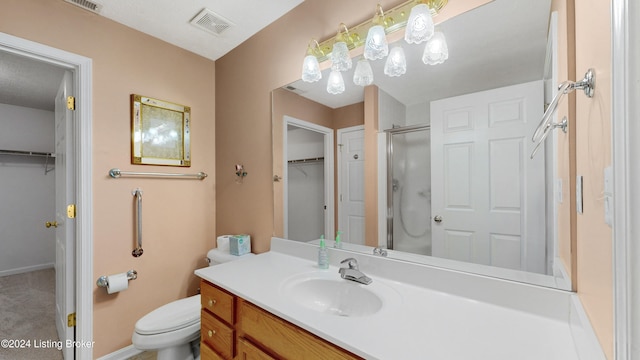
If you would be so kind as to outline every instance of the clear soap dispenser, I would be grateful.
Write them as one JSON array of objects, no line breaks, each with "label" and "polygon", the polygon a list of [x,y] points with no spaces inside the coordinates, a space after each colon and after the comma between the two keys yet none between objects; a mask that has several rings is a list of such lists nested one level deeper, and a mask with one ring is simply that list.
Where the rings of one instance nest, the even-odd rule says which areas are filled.
[{"label": "clear soap dispenser", "polygon": [[324,235],[320,235],[320,245],[318,255],[318,267],[321,269],[328,269],[329,265],[329,257],[325,242]]},{"label": "clear soap dispenser", "polygon": [[336,234],[335,240],[334,247],[335,248],[341,249],[342,247],[341,237],[342,231],[340,231],[338,230]]}]

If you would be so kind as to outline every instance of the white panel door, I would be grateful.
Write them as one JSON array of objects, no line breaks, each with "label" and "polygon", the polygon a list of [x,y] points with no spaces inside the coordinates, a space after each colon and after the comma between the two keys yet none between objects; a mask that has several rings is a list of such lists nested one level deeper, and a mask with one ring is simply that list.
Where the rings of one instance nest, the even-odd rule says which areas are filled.
[{"label": "white panel door", "polygon": [[340,165],[339,170],[339,225],[338,230],[342,231],[341,241],[365,245],[364,196],[364,130],[360,127],[354,128],[344,129],[340,131],[339,142],[340,149],[339,158]]},{"label": "white panel door", "polygon": [[[74,327],[68,327],[67,315],[75,312],[75,261],[75,220],[67,217],[67,205],[75,203],[74,197],[75,191],[74,149],[73,144],[74,134],[73,111],[67,109],[67,96],[72,95],[72,74],[67,70],[56,96],[55,103],[55,184],[56,197],[55,201],[57,226],[56,231],[56,261],[55,265],[56,277],[56,326],[59,338],[64,342],[68,340],[75,341]],[[64,359],[74,359],[74,348],[62,346]]]},{"label": "white panel door", "polygon": [[507,268],[545,273],[545,181],[544,154],[539,154],[534,160],[528,159],[532,148],[529,139],[543,113],[543,86],[542,81],[528,83],[435,101],[431,103],[432,175],[433,255],[458,260]]}]

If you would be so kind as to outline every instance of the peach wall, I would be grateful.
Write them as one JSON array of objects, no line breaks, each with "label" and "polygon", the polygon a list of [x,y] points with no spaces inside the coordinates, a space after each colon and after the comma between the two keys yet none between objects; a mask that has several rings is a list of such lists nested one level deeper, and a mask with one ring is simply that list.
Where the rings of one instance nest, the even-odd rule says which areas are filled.
[{"label": "peach wall", "polygon": [[[272,128],[273,138],[275,143],[282,144],[284,132],[283,122],[283,118],[286,114],[291,117],[320,125],[329,128],[333,128],[333,109],[320,104],[283,89],[277,89],[272,92],[273,106],[273,121]],[[283,204],[283,182],[273,182],[273,196],[274,212],[273,235],[282,237],[284,233]],[[277,146],[273,148],[273,175],[283,176],[284,172],[284,159],[282,146]],[[258,252],[256,248],[251,250]]]},{"label": "peach wall", "polygon": [[[343,128],[364,124],[364,103],[358,103],[339,108],[333,109],[286,90],[279,88],[272,91],[272,136],[274,144],[280,144],[273,147],[273,175],[282,176],[284,167],[282,148],[284,130],[282,120],[285,115],[333,129],[334,133],[334,174],[338,174],[338,142],[336,130]],[[283,202],[283,182],[274,182],[273,190],[274,214],[273,235],[282,237],[284,233]],[[334,179],[335,196],[334,201],[336,209],[334,223],[338,225],[338,192],[337,175]],[[333,238],[331,235],[326,238]]]},{"label": "peach wall", "polygon": [[[198,283],[192,271],[206,265],[202,258],[212,245],[215,232],[215,149],[214,145],[215,121],[215,63],[211,61],[61,1],[41,0],[3,0],[0,6],[0,31],[93,59],[93,171],[94,277],[137,269],[139,278],[132,282],[129,289],[114,295],[107,295],[103,288],[82,289],[94,293],[94,357],[99,357],[130,345],[135,321],[146,313],[167,302],[195,293]],[[130,165],[130,97],[132,92],[190,106],[192,118],[192,167],[186,168]],[[205,172],[211,176],[203,181],[168,179],[110,179],[106,173],[113,167],[136,171]],[[140,187],[143,191],[144,256],[132,258],[134,224],[132,189]]]},{"label": "peach wall", "polygon": [[[305,56],[307,44],[311,38],[323,40],[335,34],[339,23],[356,24],[371,18],[376,4],[371,2],[372,12],[362,12],[362,3],[354,1],[326,0],[310,0],[303,3],[263,30],[216,61],[216,151],[219,155],[216,160],[216,221],[218,234],[241,232],[249,232],[252,236],[253,252],[263,252],[269,249],[270,238],[274,233],[273,187],[272,175],[271,102],[270,97],[271,91],[299,79],[302,60]],[[241,185],[235,183],[232,169],[236,162],[244,162],[249,174]],[[403,2],[397,0],[380,0],[381,6],[389,8]],[[257,60],[261,66],[254,65]]]},{"label": "peach wall", "polygon": [[596,71],[596,88],[594,97],[590,99],[580,92],[576,93],[577,174],[583,176],[583,204],[584,212],[577,217],[577,251],[578,293],[608,358],[613,360],[613,301],[612,230],[604,221],[604,169],[612,164],[611,153],[611,48],[611,1],[595,0],[581,0],[575,2],[576,28],[576,78],[581,80],[588,68],[593,67]]},{"label": "peach wall", "polygon": [[[572,283],[573,288],[576,289],[577,283],[575,267],[577,263],[575,259],[575,221],[576,216],[575,203],[575,135],[576,131],[575,122],[575,93],[571,93],[560,103],[556,112],[556,119],[560,120],[566,116],[569,123],[567,135],[557,130],[558,141],[557,146],[558,152],[557,161],[558,177],[562,182],[562,203],[558,204],[558,256]],[[574,0],[552,0],[552,11],[558,12],[558,81],[562,82],[568,79],[575,80],[575,50],[574,21]]]},{"label": "peach wall", "polygon": [[365,131],[365,164],[365,180],[364,195],[366,200],[365,205],[365,245],[377,247],[378,242],[378,161],[377,157],[378,149],[378,136],[379,124],[378,117],[379,109],[378,98],[378,87],[374,85],[365,87],[364,95],[365,101],[364,117],[365,121],[364,125]]}]

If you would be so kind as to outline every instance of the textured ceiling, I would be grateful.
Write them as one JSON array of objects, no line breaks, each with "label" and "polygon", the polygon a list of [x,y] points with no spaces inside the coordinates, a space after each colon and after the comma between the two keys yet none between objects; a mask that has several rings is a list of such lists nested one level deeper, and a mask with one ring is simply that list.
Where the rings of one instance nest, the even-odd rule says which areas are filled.
[{"label": "textured ceiling", "polygon": [[46,63],[10,53],[0,51],[0,103],[45,110],[54,110],[54,102],[56,94],[64,73],[63,69]]}]

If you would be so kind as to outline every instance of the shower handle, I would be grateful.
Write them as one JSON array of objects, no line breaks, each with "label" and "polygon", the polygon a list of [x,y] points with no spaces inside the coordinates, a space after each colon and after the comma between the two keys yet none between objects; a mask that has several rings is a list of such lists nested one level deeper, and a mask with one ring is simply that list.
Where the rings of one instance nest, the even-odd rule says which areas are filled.
[{"label": "shower handle", "polygon": [[441,223],[443,220],[442,216],[438,215],[437,214],[434,218],[434,221],[437,223]]}]

